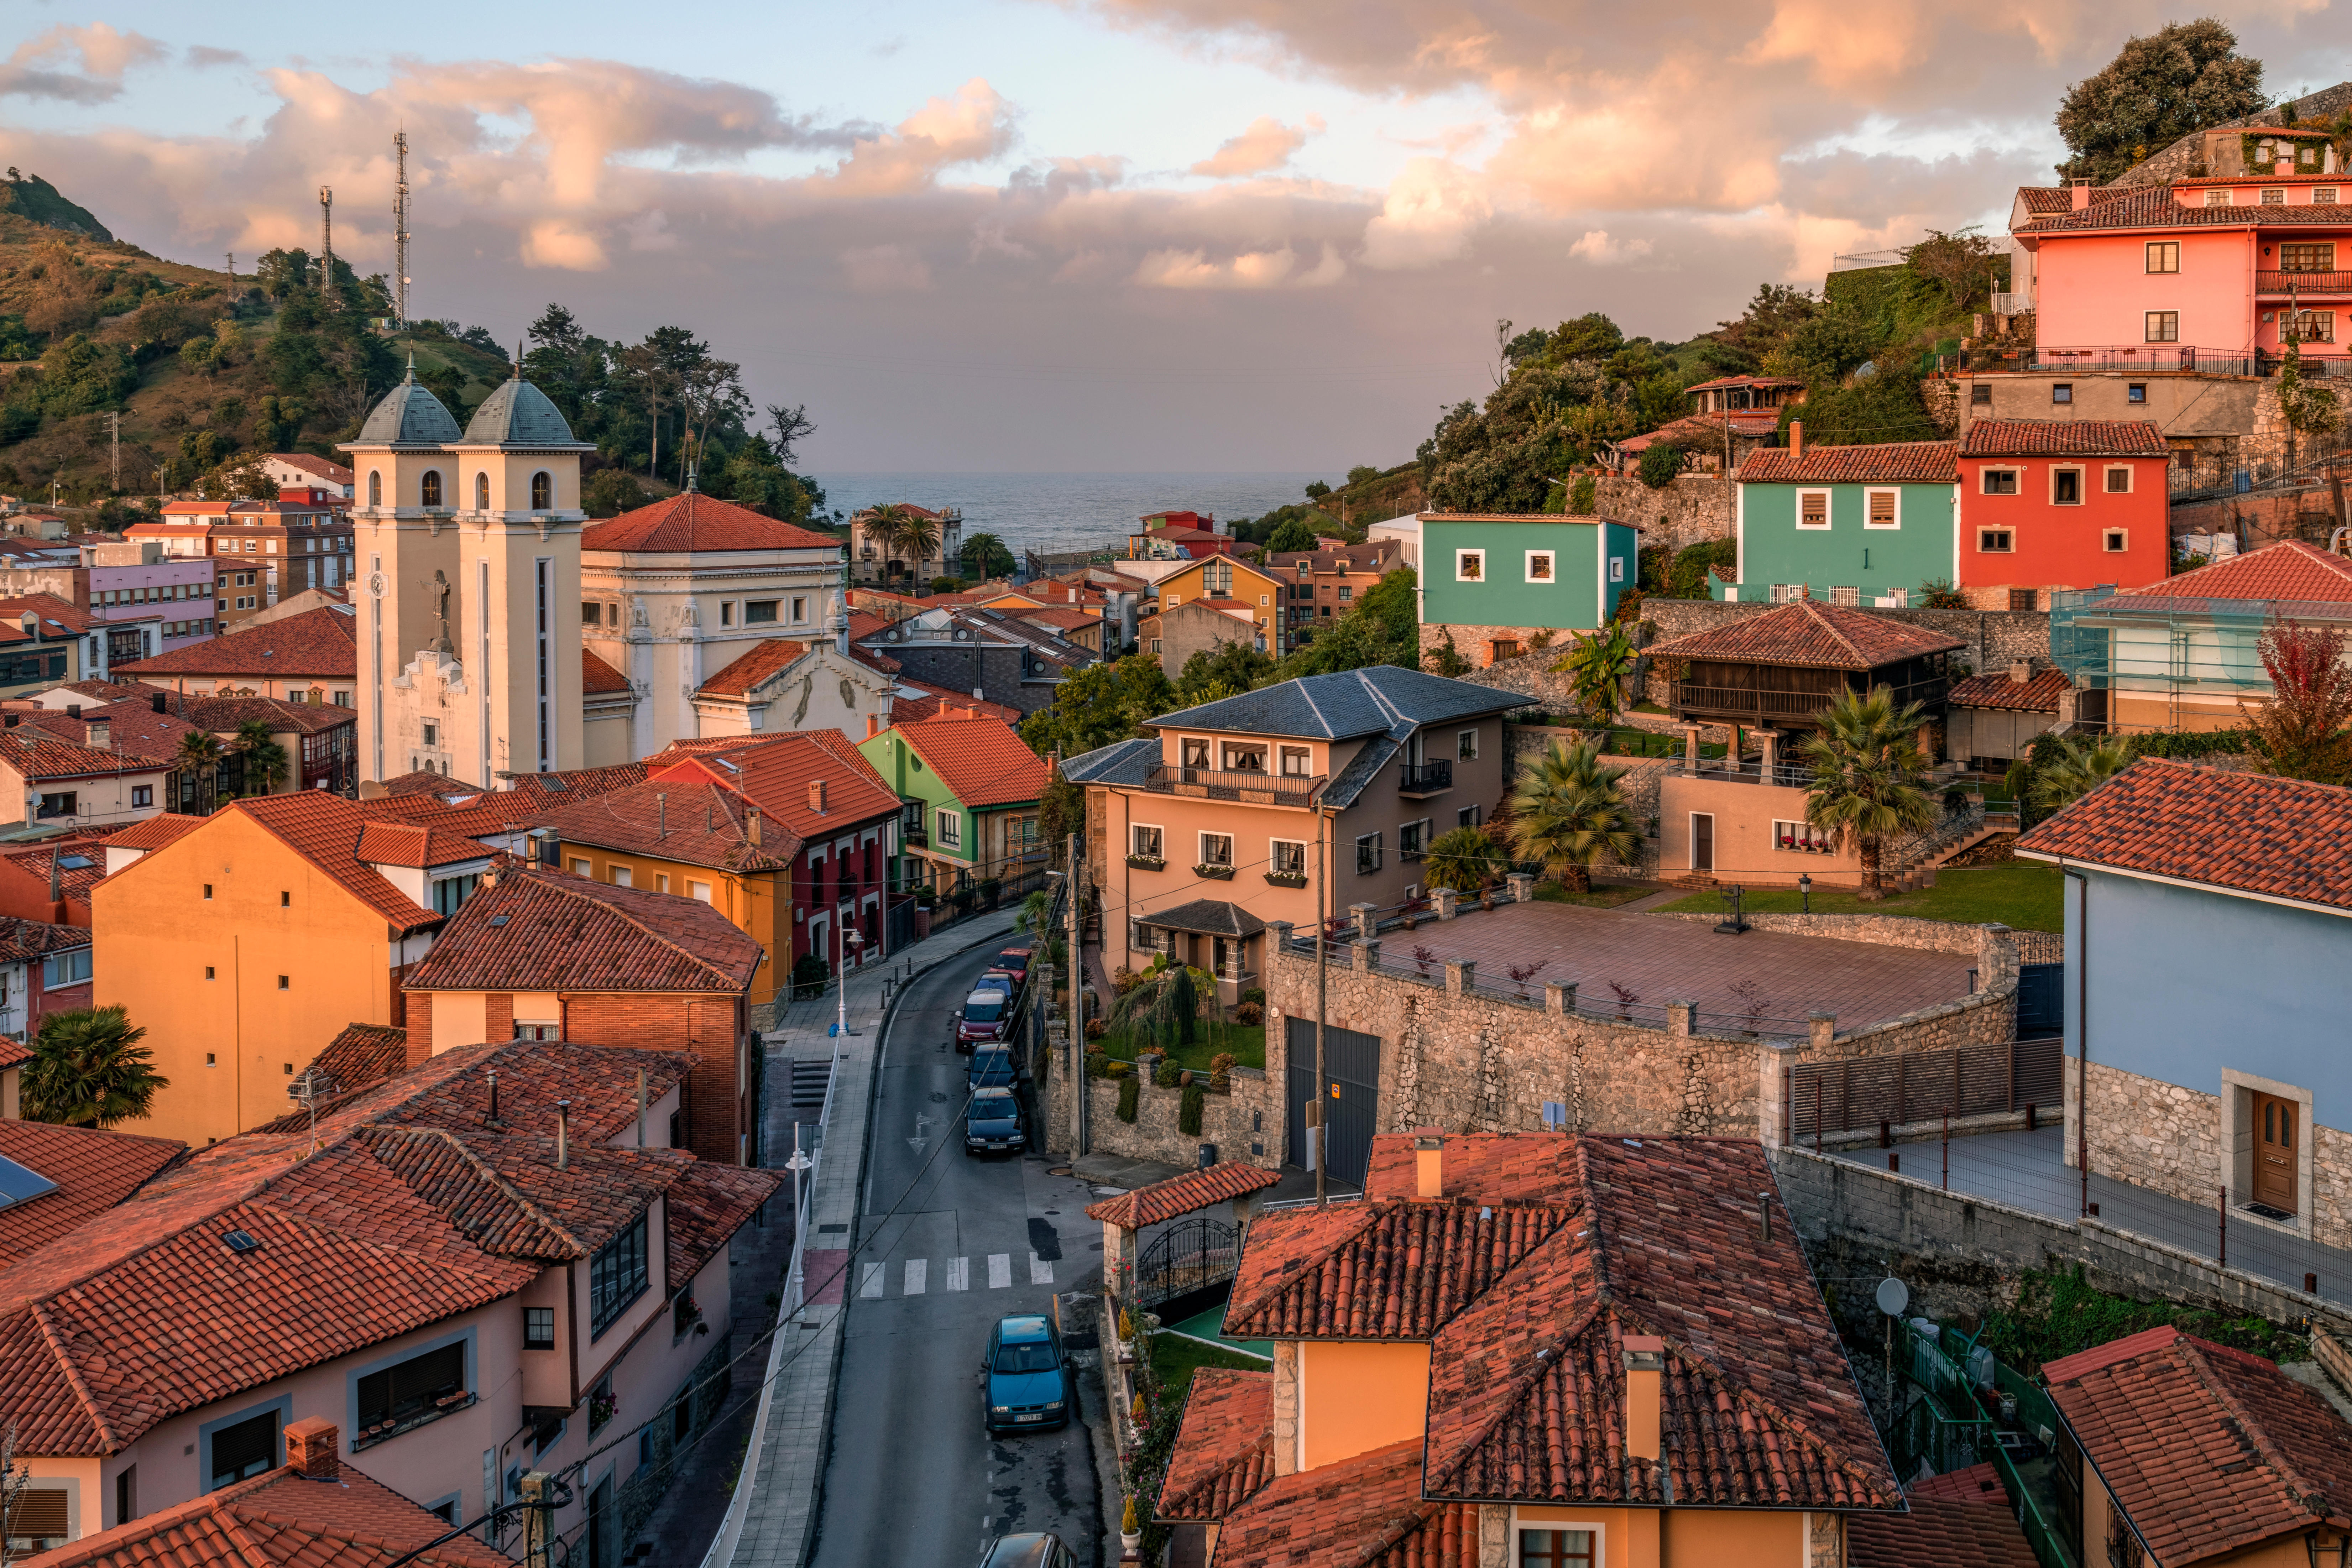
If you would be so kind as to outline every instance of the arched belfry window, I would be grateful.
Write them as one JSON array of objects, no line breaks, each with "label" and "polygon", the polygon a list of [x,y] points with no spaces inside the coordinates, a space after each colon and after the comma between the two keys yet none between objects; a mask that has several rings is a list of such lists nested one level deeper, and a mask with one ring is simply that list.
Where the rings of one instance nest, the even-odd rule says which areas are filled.
[{"label": "arched belfry window", "polygon": [[490,504],[490,496],[487,472],[478,472],[475,489],[475,507],[477,510],[488,510]]},{"label": "arched belfry window", "polygon": [[547,510],[552,509],[552,476],[544,470],[533,473],[530,482],[530,508],[534,510]]},{"label": "arched belfry window", "polygon": [[368,479],[368,506],[372,509],[380,508],[382,504],[382,483],[380,471],[371,470]]},{"label": "arched belfry window", "polygon": [[443,505],[442,477],[437,470],[427,470],[423,474],[421,481],[421,505],[427,509],[437,509]]}]

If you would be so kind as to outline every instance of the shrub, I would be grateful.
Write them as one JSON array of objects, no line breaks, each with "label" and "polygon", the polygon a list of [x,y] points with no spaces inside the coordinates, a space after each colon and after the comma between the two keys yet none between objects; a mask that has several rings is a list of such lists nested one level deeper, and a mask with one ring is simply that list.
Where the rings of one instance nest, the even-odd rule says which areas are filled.
[{"label": "shrub", "polygon": [[1584,516],[1593,515],[1596,510],[1597,486],[1593,476],[1586,474],[1578,477],[1570,489],[1568,509],[1570,515]]},{"label": "shrub", "polygon": [[1643,451],[1637,466],[1637,475],[1643,485],[1654,489],[1665,489],[1684,470],[1686,455],[1681,447],[1666,441],[1654,441]]},{"label": "shrub", "polygon": [[971,888],[959,888],[950,894],[950,900],[959,914],[969,911],[974,902],[975,895]]},{"label": "shrub", "polygon": [[796,995],[805,998],[822,994],[831,978],[831,970],[824,957],[813,953],[804,955],[793,964],[793,983]]},{"label": "shrub", "polygon": [[1116,1116],[1123,1122],[1132,1124],[1138,1120],[1139,1099],[1140,1079],[1134,1077],[1122,1075],[1120,1079]]},{"label": "shrub", "polygon": [[1142,983],[1144,976],[1127,965],[1122,964],[1112,972],[1112,981],[1116,994],[1124,996]]},{"label": "shrub", "polygon": [[1102,1079],[1112,1077],[1110,1058],[1098,1048],[1091,1048],[1086,1053],[1085,1063],[1086,1075],[1090,1078]]},{"label": "shrub", "polygon": [[1196,1085],[1189,1085],[1183,1089],[1180,1108],[1179,1121],[1180,1131],[1189,1136],[1198,1136],[1202,1131],[1205,1099],[1204,1089]]},{"label": "shrub", "polygon": [[1233,1011],[1233,1019],[1235,1024],[1244,1026],[1256,1026],[1263,1023],[1265,1010],[1261,1003],[1249,1001],[1237,1003]]},{"label": "shrub", "polygon": [[1002,888],[1002,881],[999,878],[990,877],[982,879],[979,885],[979,896],[987,908],[994,909],[998,901]]},{"label": "shrub", "polygon": [[1134,1063],[1121,1059],[1105,1058],[1104,1076],[1118,1079],[1127,1079],[1134,1070]]},{"label": "shrub", "polygon": [[1233,1054],[1221,1052],[1212,1058],[1210,1072],[1210,1088],[1213,1090],[1222,1093],[1230,1091],[1230,1072],[1236,1059]]},{"label": "shrub", "polygon": [[1084,1029],[1085,1037],[1090,1040],[1099,1040],[1107,1035],[1108,1029],[1107,1021],[1100,1017],[1094,1017],[1087,1020]]},{"label": "shrub", "polygon": [[937,900],[937,895],[935,889],[929,887],[922,887],[916,889],[913,896],[918,908],[928,910],[933,907]]},{"label": "shrub", "polygon": [[1265,992],[1262,987],[1252,986],[1244,989],[1239,993],[1238,1001],[1245,1004],[1254,1003],[1262,1005],[1266,1001]]},{"label": "shrub", "polygon": [[1154,1084],[1163,1088],[1174,1088],[1180,1085],[1182,1071],[1177,1064],[1162,1058],[1154,1067],[1152,1074]]}]

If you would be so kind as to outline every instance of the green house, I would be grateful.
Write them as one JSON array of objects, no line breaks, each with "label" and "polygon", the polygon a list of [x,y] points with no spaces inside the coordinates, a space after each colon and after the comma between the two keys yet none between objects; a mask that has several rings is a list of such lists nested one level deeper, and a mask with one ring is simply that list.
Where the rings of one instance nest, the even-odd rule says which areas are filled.
[{"label": "green house", "polygon": [[1478,666],[1517,656],[1532,645],[1596,629],[1612,618],[1620,597],[1639,581],[1637,526],[1605,517],[1551,514],[1421,513],[1422,574],[1420,580],[1422,644],[1426,650],[1451,637],[1457,651]]},{"label": "green house", "polygon": [[1736,471],[1737,580],[1710,583],[1717,599],[1776,604],[1807,597],[1865,608],[1914,605],[1925,584],[1959,582],[1957,443],[1947,441],[1827,447],[1803,445],[1801,426],[1791,426],[1792,446],[1753,451]]},{"label": "green house", "polygon": [[1047,766],[1001,717],[967,711],[899,722],[857,743],[859,752],[903,803],[897,862],[891,868],[893,888],[905,891],[927,886],[944,894],[992,879],[1010,883],[1043,868],[1045,859],[1037,827],[1040,803],[1048,779]]}]

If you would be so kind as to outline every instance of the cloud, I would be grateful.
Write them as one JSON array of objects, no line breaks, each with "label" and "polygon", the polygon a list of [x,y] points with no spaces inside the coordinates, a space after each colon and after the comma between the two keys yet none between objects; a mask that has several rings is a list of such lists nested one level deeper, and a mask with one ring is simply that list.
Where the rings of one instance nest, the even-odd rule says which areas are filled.
[{"label": "cloud", "polygon": [[[105,102],[121,94],[121,77],[130,67],[161,59],[166,51],[154,39],[100,22],[82,26],[57,24],[19,46],[0,67],[0,96],[16,95],[85,103]],[[69,57],[79,57],[79,73],[52,68]]]},{"label": "cloud", "polygon": [[1261,174],[1282,166],[1313,136],[1325,129],[1321,117],[1311,114],[1301,127],[1289,128],[1269,115],[1257,118],[1241,134],[1225,141],[1213,156],[1191,165],[1191,174],[1223,179]]},{"label": "cloud", "polygon": [[942,172],[956,165],[992,159],[1012,149],[1017,138],[1012,109],[985,79],[973,77],[950,99],[934,97],[893,131],[856,137],[848,157],[840,163],[829,179],[834,189],[843,195],[870,196],[904,195],[932,184]]},{"label": "cloud", "polygon": [[1434,158],[1412,159],[1390,186],[1381,213],[1366,225],[1362,263],[1375,268],[1418,268],[1454,259],[1466,252],[1473,234],[1491,216],[1492,205],[1482,180],[1461,165]]},{"label": "cloud", "polygon": [[1346,274],[1346,265],[1334,247],[1326,245],[1317,266],[1301,273],[1297,252],[1286,247],[1278,250],[1246,252],[1223,261],[1211,261],[1203,250],[1158,250],[1146,255],[1130,279],[1145,288],[1185,289],[1264,289],[1285,286],[1317,288],[1339,281]]},{"label": "cloud", "polygon": [[927,289],[931,286],[930,271],[922,258],[908,247],[897,245],[885,245],[845,251],[839,259],[850,287],[861,292],[899,292]]},{"label": "cloud", "polygon": [[1647,257],[1652,251],[1652,242],[1644,237],[1619,242],[1605,228],[1587,231],[1569,247],[1569,254],[1591,265],[1603,266],[1620,265]]},{"label": "cloud", "polygon": [[185,57],[187,65],[199,68],[204,68],[221,66],[250,64],[249,58],[241,51],[198,45],[188,47]]}]

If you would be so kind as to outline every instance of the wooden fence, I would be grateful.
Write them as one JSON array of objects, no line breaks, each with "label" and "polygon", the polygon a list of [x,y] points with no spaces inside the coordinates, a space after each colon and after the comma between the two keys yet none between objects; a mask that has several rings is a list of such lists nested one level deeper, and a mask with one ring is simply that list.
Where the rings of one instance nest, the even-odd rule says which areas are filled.
[{"label": "wooden fence", "polygon": [[1821,1133],[1874,1130],[1882,1121],[1894,1125],[1927,1121],[1948,1114],[1956,1117],[2012,1111],[2032,1105],[2060,1115],[2063,1091],[2062,1041],[2047,1038],[1794,1066],[1785,1070],[1793,1137],[1803,1139]]}]

